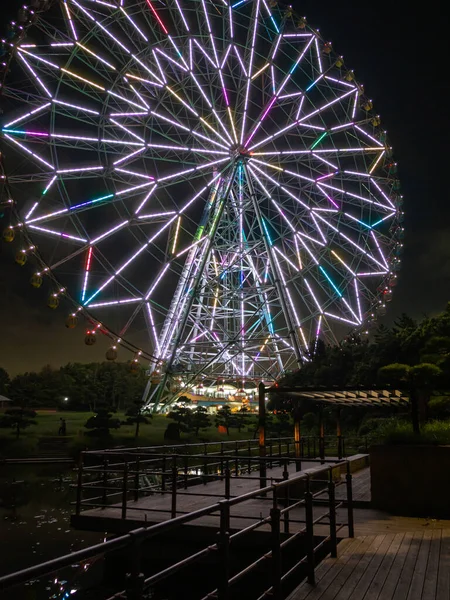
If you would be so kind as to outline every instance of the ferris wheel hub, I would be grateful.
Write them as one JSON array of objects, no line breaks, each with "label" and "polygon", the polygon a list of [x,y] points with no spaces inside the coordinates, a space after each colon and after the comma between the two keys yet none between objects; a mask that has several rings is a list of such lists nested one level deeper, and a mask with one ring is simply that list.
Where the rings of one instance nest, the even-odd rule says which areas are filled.
[{"label": "ferris wheel hub", "polygon": [[243,146],[238,144],[238,145],[233,146],[231,149],[231,155],[235,158],[236,162],[243,162],[249,159],[251,155],[249,151]]}]

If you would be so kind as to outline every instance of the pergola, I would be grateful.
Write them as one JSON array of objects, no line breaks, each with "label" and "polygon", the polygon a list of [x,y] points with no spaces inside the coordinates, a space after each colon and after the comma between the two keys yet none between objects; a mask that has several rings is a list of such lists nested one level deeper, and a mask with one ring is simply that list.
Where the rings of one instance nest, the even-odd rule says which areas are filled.
[{"label": "pergola", "polygon": [[[319,405],[319,456],[324,459],[325,439],[324,433],[323,406],[336,406],[336,421],[338,448],[338,457],[342,458],[342,438],[340,418],[341,407],[353,407],[362,406],[376,408],[387,406],[396,407],[409,405],[409,399],[402,391],[393,389],[366,389],[350,388],[322,389],[307,387],[292,387],[274,386],[267,389],[262,382],[259,386],[259,434],[260,454],[265,456],[265,425],[266,417],[265,398],[267,393],[274,393],[288,396],[293,399],[303,399],[313,401]],[[301,417],[300,412],[297,408],[294,412],[294,441],[296,458],[300,458],[301,450]]]}]

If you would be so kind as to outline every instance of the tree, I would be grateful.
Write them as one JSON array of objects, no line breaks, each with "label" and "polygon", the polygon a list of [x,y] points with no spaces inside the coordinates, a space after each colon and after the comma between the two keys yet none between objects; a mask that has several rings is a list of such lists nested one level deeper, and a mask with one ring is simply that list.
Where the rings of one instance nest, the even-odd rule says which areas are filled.
[{"label": "tree", "polygon": [[129,407],[125,413],[127,417],[125,424],[131,425],[135,424],[135,438],[138,439],[140,425],[141,423],[145,424],[149,424],[152,419],[152,414],[144,415],[143,412],[144,402],[140,399],[134,401],[132,406]]},{"label": "tree", "polygon": [[248,425],[250,418],[250,413],[248,407],[244,406],[242,406],[242,408],[234,414],[235,425],[238,429],[238,432],[241,433],[241,429],[247,425]]},{"label": "tree", "polygon": [[428,411],[428,404],[431,396],[431,392],[438,383],[441,377],[442,373],[441,369],[436,365],[427,363],[422,363],[412,367],[406,364],[395,363],[380,368],[378,374],[380,383],[387,383],[402,390],[408,391],[410,397],[413,429],[416,434],[420,433],[420,423],[427,421]]},{"label": "tree", "polygon": [[25,429],[31,425],[36,424],[34,417],[36,417],[36,411],[23,407],[13,407],[6,410],[4,414],[0,419],[0,427],[5,428],[11,428],[15,429],[17,438],[19,438],[21,430]]},{"label": "tree", "polygon": [[197,406],[195,410],[191,411],[191,417],[189,426],[195,431],[195,435],[198,436],[199,434],[199,430],[208,428],[210,425],[210,420],[208,416],[207,408],[201,406]]},{"label": "tree", "polygon": [[6,395],[10,383],[10,379],[8,374],[6,370],[1,367],[0,368],[0,394],[2,395]]},{"label": "tree", "polygon": [[103,406],[101,407],[97,407],[95,411],[96,414],[88,419],[85,424],[85,428],[90,429],[89,434],[93,436],[102,437],[106,437],[110,436],[110,429],[118,429],[121,425],[120,419],[113,417],[114,411],[107,406]]},{"label": "tree", "polygon": [[290,416],[288,412],[277,411],[271,427],[271,433],[273,432],[276,437],[291,436],[293,433],[293,425]]},{"label": "tree", "polygon": [[177,405],[167,416],[167,418],[173,420],[177,425],[179,432],[187,433],[191,430],[192,416],[192,410],[184,405]]},{"label": "tree", "polygon": [[236,417],[232,414],[231,409],[227,404],[220,409],[216,412],[215,422],[216,426],[220,427],[221,426],[225,428],[228,436],[230,435],[229,431],[230,427],[236,427]]}]

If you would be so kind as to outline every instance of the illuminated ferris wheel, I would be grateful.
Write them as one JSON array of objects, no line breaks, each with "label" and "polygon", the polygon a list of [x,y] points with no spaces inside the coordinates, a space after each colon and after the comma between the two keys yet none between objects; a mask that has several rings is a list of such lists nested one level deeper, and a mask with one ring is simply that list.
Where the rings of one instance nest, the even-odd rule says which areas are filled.
[{"label": "illuminated ferris wheel", "polygon": [[403,238],[401,199],[392,151],[372,103],[333,47],[288,6],[268,0],[38,0],[22,11],[2,47],[6,68],[10,70],[3,92],[6,107],[2,123],[6,190],[14,205],[12,225],[4,234],[5,239],[26,239],[22,254],[37,253],[40,267],[33,280],[39,286],[46,273],[56,287],[55,304],[61,292],[72,299],[77,309],[113,339],[112,359],[122,339],[149,358],[152,375],[146,395],[152,402],[169,403],[173,380],[272,380],[310,360],[319,339],[332,342],[383,313],[396,279]]}]

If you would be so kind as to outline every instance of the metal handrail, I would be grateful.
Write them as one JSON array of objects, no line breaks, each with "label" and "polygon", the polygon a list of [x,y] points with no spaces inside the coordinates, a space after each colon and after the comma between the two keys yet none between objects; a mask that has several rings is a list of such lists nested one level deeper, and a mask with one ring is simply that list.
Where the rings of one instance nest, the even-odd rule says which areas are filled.
[{"label": "metal handrail", "polygon": [[[234,498],[225,499],[198,510],[158,523],[147,528],[142,527],[116,538],[5,576],[0,577],[0,589],[5,589],[54,572],[78,562],[124,548],[130,548],[134,562],[127,589],[115,594],[112,598],[123,597],[141,599],[144,588],[156,583],[212,552],[218,553],[219,563],[227,570],[229,557],[226,551],[232,541],[264,525],[271,524],[272,550],[256,562],[268,559],[272,561],[279,557],[282,549],[293,536],[305,535],[307,542],[307,557],[301,559],[295,568],[303,564],[308,564],[309,578],[314,578],[314,557],[319,547],[323,546],[324,540],[314,547],[313,526],[328,518],[330,525],[330,535],[326,537],[332,545],[331,551],[333,552],[337,531],[345,525],[339,524],[329,516],[336,513],[336,504],[333,493],[335,485],[333,479],[333,468],[346,466],[346,480],[348,499],[348,518],[349,536],[353,537],[353,509],[351,499],[352,479],[350,461],[343,460],[317,469],[313,475],[327,474],[329,494],[329,511],[317,518],[313,519],[312,508],[313,495],[310,489],[312,478],[311,474],[306,472],[300,473],[292,478],[255,490]],[[220,517],[219,541],[146,579],[140,572],[140,545],[155,536],[169,531],[183,524],[194,521],[202,517],[216,514]],[[307,508],[306,515],[306,527],[286,540],[280,541],[280,519],[299,505],[296,501],[280,510],[278,505],[285,497],[289,497],[289,488],[301,482],[305,482],[306,491],[302,500]],[[230,508],[258,497],[266,497],[271,494],[273,504],[270,515],[230,536]],[[279,593],[282,583],[294,568],[284,574],[279,569],[273,569],[274,577],[271,589],[272,598],[281,599]],[[216,591],[218,600],[226,599],[228,589],[237,579],[237,573],[232,577],[228,575],[221,577]],[[255,568],[250,565],[241,570],[241,578]],[[268,589],[261,598],[266,597],[270,591]],[[211,598],[211,593],[205,598]]]}]

